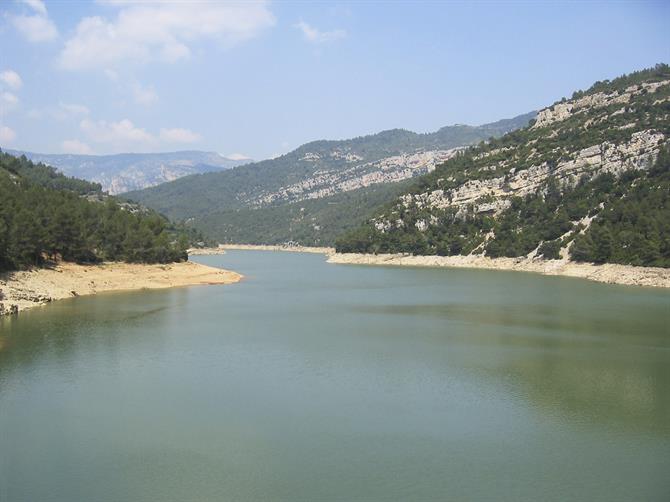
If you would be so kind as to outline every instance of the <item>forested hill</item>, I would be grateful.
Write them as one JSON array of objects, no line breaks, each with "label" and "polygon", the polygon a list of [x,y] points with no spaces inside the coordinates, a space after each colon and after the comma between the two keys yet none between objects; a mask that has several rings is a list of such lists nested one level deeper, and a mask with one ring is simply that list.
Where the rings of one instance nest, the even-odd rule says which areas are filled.
[{"label": "forested hill", "polygon": [[162,263],[185,260],[189,239],[186,233],[170,225],[166,219],[154,212],[104,194],[100,185],[64,176],[48,166],[33,163],[24,157],[19,158],[0,152],[0,270],[12,270],[43,265],[46,261],[59,259],[78,262],[117,261]]},{"label": "forested hill", "polygon": [[528,124],[535,112],[480,126],[457,125],[445,127],[433,133],[421,134],[399,129],[342,141],[314,141],[280,157],[239,167],[222,172],[189,176],[148,189],[125,195],[176,220],[185,220],[222,242],[265,243],[279,243],[291,240],[307,245],[333,244],[336,235],[363,222],[371,210],[403,188],[400,184],[414,177],[431,171],[435,165],[454,155],[457,148],[501,135]]},{"label": "forested hill", "polygon": [[670,66],[661,64],[656,67],[595,84],[588,90],[575,92],[570,100],[563,100],[541,111],[531,126],[470,149],[445,162],[430,174],[417,179],[412,186],[358,229],[340,237],[336,247],[339,252],[437,254],[441,255],[482,254],[492,257],[525,257],[670,267],[670,157],[668,150],[670,131]]}]

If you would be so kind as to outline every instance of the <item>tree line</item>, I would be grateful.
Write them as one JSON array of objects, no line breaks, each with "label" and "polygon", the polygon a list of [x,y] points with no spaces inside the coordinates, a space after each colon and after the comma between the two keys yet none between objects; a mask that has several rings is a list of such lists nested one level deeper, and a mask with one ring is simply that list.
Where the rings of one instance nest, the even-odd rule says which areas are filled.
[{"label": "tree line", "polygon": [[174,227],[161,215],[102,193],[99,185],[64,176],[48,166],[33,163],[24,157],[18,158],[0,152],[0,270],[14,270],[43,265],[50,260],[60,260],[91,263],[103,261],[121,261],[141,263],[165,263],[186,260],[191,237],[199,238]]}]

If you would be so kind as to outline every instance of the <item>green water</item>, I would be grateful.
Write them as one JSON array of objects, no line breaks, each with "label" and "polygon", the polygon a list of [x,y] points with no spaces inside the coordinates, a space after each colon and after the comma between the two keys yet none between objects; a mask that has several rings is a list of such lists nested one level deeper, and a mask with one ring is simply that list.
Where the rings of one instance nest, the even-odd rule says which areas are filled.
[{"label": "green water", "polygon": [[241,284],[74,298],[0,322],[0,501],[251,500],[563,500],[641,501],[670,500],[670,292],[658,290],[598,284],[579,280],[508,272],[328,266],[320,255],[261,252],[231,252],[224,256],[201,257],[197,261],[238,270],[247,276]]}]

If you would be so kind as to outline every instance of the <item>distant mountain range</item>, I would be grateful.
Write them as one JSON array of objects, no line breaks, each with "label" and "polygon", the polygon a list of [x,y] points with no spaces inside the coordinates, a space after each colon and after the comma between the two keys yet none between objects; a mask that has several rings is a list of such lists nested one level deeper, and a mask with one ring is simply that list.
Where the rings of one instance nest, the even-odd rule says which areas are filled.
[{"label": "distant mountain range", "polygon": [[332,244],[338,234],[364,221],[371,210],[400,190],[409,179],[432,171],[439,164],[452,157],[460,148],[503,135],[527,125],[535,116],[535,111],[517,117],[479,126],[457,125],[444,127],[434,133],[420,134],[400,129],[384,131],[377,134],[347,140],[331,141],[322,140],[308,143],[280,157],[250,164],[225,171],[185,177],[144,190],[127,193],[127,197],[159,211],[174,219],[188,222],[222,242],[259,243],[279,243],[292,240],[307,245]]},{"label": "distant mountain range", "polygon": [[194,151],[184,151],[164,153],[126,153],[109,155],[45,154],[12,150],[6,150],[7,153],[17,156],[24,155],[30,160],[37,163],[43,163],[56,168],[64,174],[102,184],[103,189],[113,195],[134,190],[138,190],[175,180],[184,176],[225,170],[251,161],[251,159],[243,160],[233,160],[214,152]]}]

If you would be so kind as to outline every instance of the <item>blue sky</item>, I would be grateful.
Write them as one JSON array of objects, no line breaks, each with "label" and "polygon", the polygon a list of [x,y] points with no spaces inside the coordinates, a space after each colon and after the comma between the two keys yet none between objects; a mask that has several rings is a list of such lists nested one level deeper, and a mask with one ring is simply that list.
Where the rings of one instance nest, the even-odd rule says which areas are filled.
[{"label": "blue sky", "polygon": [[0,146],[47,153],[105,153],[200,149],[261,159],[284,153],[310,140],[347,138],[397,127],[425,133],[453,123],[481,124],[540,108],[596,81],[670,60],[670,2],[266,2],[177,2],[79,1],[1,0],[0,5]]}]

